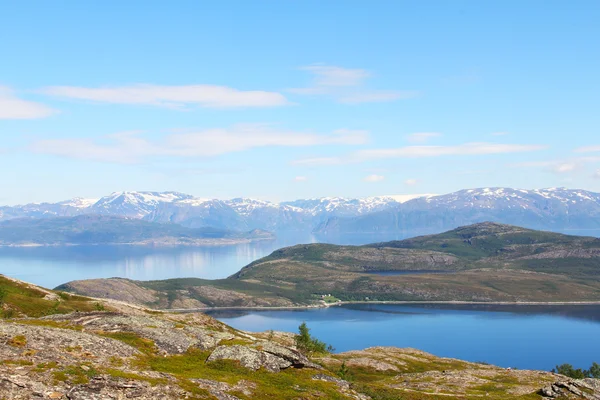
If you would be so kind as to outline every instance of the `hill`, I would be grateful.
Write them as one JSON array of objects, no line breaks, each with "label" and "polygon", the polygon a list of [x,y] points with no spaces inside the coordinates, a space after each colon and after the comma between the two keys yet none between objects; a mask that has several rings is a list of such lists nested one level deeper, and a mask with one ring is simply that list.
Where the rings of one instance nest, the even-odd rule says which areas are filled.
[{"label": "hill", "polygon": [[144,298],[128,300],[158,308],[250,307],[272,307],[317,306],[329,301],[434,301],[503,302],[600,302],[600,239],[566,235],[492,223],[479,223],[440,234],[362,246],[341,246],[326,244],[299,245],[281,249],[248,265],[227,279],[207,280],[192,278],[145,282],[120,279],[69,282],[59,288],[77,293],[118,298],[125,292],[143,291]]},{"label": "hill", "polygon": [[483,397],[493,400],[511,398],[526,400],[549,398],[592,399],[600,397],[600,381],[595,379],[574,380],[551,372],[504,369],[489,365],[439,357],[413,349],[378,347],[336,354],[306,351],[296,347],[295,334],[280,332],[251,333],[238,331],[208,316],[197,313],[176,314],[159,312],[117,301],[95,299],[45,289],[0,275],[0,389],[1,399],[95,399],[134,398],[143,400],[158,399],[202,399],[233,400],[258,399],[407,400],[449,398],[476,399]]},{"label": "hill", "polygon": [[274,238],[269,232],[257,230],[245,233],[231,231],[213,228],[201,228],[193,229],[174,224],[160,224],[136,219],[112,216],[90,215],[71,217],[58,217],[38,219],[26,218],[14,219],[0,222],[0,246],[52,245],[70,245],[125,244],[148,245],[196,245],[230,243]]}]

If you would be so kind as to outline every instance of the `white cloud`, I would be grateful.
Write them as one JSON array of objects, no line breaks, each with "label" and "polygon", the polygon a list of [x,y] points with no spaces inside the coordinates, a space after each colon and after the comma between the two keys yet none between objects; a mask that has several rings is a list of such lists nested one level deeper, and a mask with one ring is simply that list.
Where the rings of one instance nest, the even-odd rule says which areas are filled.
[{"label": "white cloud", "polygon": [[61,139],[41,140],[32,144],[31,150],[38,153],[50,154],[78,159],[123,163],[136,163],[147,157],[159,156],[176,157],[200,157],[213,156],[260,147],[295,147],[325,145],[357,145],[367,143],[368,133],[363,131],[339,130],[327,135],[299,132],[274,130],[269,125],[253,124],[237,125],[227,129],[213,129],[195,132],[168,134],[158,141],[151,141],[141,136],[139,132],[127,132],[105,136],[102,140],[82,139]]},{"label": "white cloud", "polygon": [[295,182],[304,182],[308,180],[309,179],[305,176],[296,176],[294,179]]},{"label": "white cloud", "polygon": [[380,175],[372,174],[374,175],[370,175],[364,178],[363,181],[368,182],[379,182],[384,180],[385,179],[384,176]]},{"label": "white cloud", "polygon": [[432,157],[452,155],[483,155],[524,152],[541,150],[547,147],[542,145],[496,144],[498,143],[467,143],[463,144],[450,146],[410,146],[393,149],[386,149],[364,150],[357,152],[356,155],[359,159],[365,160],[372,159],[395,158],[411,158]]},{"label": "white cloud", "polygon": [[130,86],[93,88],[70,86],[55,86],[42,89],[43,93],[50,95],[75,99],[118,104],[136,104],[149,105],[172,108],[182,108],[188,105],[211,108],[252,107],[268,107],[281,106],[289,104],[286,98],[280,93],[263,91],[243,91],[223,86],[207,85],[168,86],[145,84],[138,84]]},{"label": "white cloud", "polygon": [[318,65],[301,67],[301,69],[311,72],[314,76],[314,84],[316,87],[333,86],[356,86],[361,84],[366,78],[370,76],[370,73],[362,69],[350,69],[333,66]]},{"label": "white cloud", "polygon": [[407,99],[413,98],[418,96],[420,92],[414,91],[366,91],[366,92],[345,95],[341,95],[337,98],[340,103],[353,104],[394,101],[394,100]]},{"label": "white cloud", "polygon": [[342,164],[343,162],[341,158],[335,157],[316,157],[312,158],[308,158],[297,160],[292,161],[291,164],[294,165],[315,166],[334,165]]},{"label": "white cloud", "polygon": [[531,145],[509,144],[487,143],[467,143],[463,144],[450,146],[408,146],[399,148],[381,149],[363,150],[352,153],[342,157],[329,157],[302,159],[294,161],[293,164],[300,165],[331,165],[363,162],[371,160],[394,158],[419,158],[449,156],[472,156],[483,155],[504,154],[537,151],[548,147],[544,145]]},{"label": "white cloud", "polygon": [[412,143],[423,143],[428,141],[433,138],[442,136],[441,135],[441,133],[431,132],[421,132],[417,133],[414,133],[407,135],[407,141],[411,142]]},{"label": "white cloud", "polygon": [[538,161],[524,162],[509,164],[510,167],[521,168],[541,168],[549,172],[557,174],[566,174],[580,170],[587,165],[600,162],[600,157],[577,157],[565,160],[554,160]]},{"label": "white cloud", "polygon": [[417,184],[418,184],[418,180],[414,179],[408,179],[404,181],[405,185],[413,186]]},{"label": "white cloud", "polygon": [[574,152],[579,153],[598,152],[600,152],[600,145],[593,145],[589,146],[586,146],[575,149]]},{"label": "white cloud", "polygon": [[302,70],[308,71],[314,76],[309,87],[289,89],[290,92],[303,95],[323,95],[331,97],[340,103],[349,104],[353,104],[377,102],[384,102],[417,97],[420,93],[418,91],[372,90],[365,87],[365,80],[371,75],[368,71],[361,69],[351,69],[334,66],[319,65],[301,67]]},{"label": "white cloud", "polygon": [[552,167],[552,171],[559,174],[571,172],[577,169],[578,165],[576,163],[570,162],[566,162],[564,163],[559,163],[555,165]]},{"label": "white cloud", "polygon": [[57,112],[57,111],[39,103],[23,100],[15,96],[13,91],[6,87],[0,86],[0,120],[5,119],[38,119],[47,117]]},{"label": "white cloud", "polygon": [[600,179],[600,169],[598,169],[594,174],[594,178],[599,179]]}]

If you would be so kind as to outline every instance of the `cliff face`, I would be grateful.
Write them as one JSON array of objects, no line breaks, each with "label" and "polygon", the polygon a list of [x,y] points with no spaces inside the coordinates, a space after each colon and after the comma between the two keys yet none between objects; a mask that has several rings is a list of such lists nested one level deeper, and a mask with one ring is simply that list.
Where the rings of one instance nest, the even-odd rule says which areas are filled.
[{"label": "cliff face", "polygon": [[591,379],[575,381],[551,372],[510,370],[487,365],[437,357],[417,350],[379,347],[336,354],[322,353],[302,353],[295,346],[295,334],[280,332],[251,333],[238,331],[201,313],[180,314],[162,313],[114,300],[100,300],[51,291],[0,276],[0,301],[2,316],[0,322],[0,399],[69,399],[73,400],[106,399],[207,399],[232,400],[255,399],[380,399],[384,400],[457,398],[464,399],[508,399],[573,398],[600,399],[600,381]]}]

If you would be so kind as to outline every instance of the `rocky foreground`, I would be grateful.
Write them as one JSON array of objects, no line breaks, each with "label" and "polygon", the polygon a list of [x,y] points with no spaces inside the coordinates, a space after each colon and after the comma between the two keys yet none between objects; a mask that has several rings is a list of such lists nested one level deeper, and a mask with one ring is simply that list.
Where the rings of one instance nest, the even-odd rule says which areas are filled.
[{"label": "rocky foreground", "polygon": [[573,380],[551,372],[514,370],[434,356],[417,350],[379,347],[336,354],[300,352],[295,346],[294,334],[281,332],[252,333],[239,331],[201,313],[176,314],[159,312],[113,300],[98,300],[40,288],[0,276],[0,383],[0,399],[68,399],[72,400],[127,399],[217,399],[221,400],[252,399],[480,399],[543,399],[600,399],[600,380]]}]

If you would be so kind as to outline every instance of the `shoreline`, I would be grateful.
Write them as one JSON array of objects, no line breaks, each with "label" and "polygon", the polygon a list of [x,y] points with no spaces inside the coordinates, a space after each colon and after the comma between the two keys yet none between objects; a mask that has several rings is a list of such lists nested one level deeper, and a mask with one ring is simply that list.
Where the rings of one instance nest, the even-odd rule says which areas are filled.
[{"label": "shoreline", "polygon": [[545,302],[509,302],[505,301],[497,302],[456,301],[455,301],[358,301],[354,302],[340,302],[328,304],[324,304],[300,306],[275,306],[271,307],[265,306],[251,306],[246,307],[240,306],[214,307],[204,307],[189,309],[167,309],[155,310],[162,312],[188,313],[208,311],[231,310],[259,310],[263,311],[274,310],[298,310],[325,309],[331,307],[358,304],[388,304],[411,305],[495,305],[524,306],[530,305],[537,306],[553,306],[600,305],[600,301],[567,301]]},{"label": "shoreline", "polygon": [[138,242],[116,243],[59,243],[53,244],[33,243],[11,244],[0,244],[0,248],[44,248],[77,247],[86,246],[90,247],[103,246],[111,246],[118,247],[120,246],[158,248],[193,247],[227,246],[232,245],[244,244],[262,241],[277,240],[274,236],[273,238],[262,238],[218,239],[199,239],[199,241],[194,243],[186,242],[177,243],[161,242]]}]

